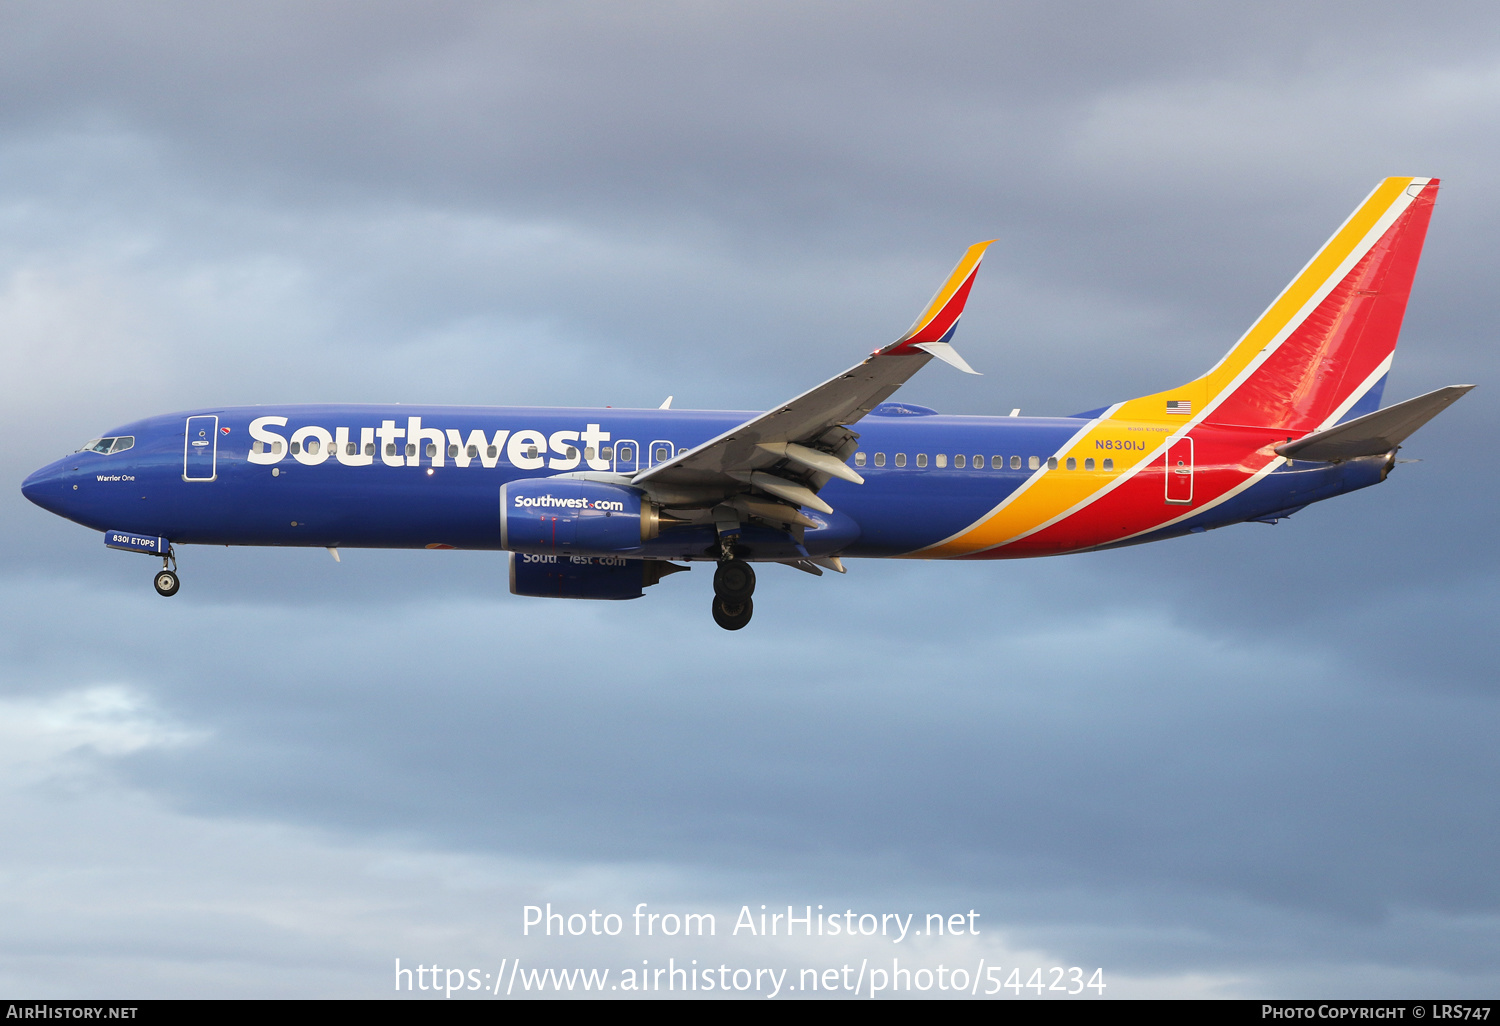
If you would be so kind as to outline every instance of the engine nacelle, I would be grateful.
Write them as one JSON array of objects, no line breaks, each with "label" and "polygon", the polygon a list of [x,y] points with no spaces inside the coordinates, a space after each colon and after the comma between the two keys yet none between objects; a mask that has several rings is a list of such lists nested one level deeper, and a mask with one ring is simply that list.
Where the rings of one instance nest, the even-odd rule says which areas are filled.
[{"label": "engine nacelle", "polygon": [[651,561],[610,556],[547,555],[526,553],[512,553],[510,557],[510,590],[512,594],[531,597],[608,600],[623,600],[641,597],[644,588],[655,584],[664,576],[687,568],[661,561]]},{"label": "engine nacelle", "polygon": [[514,551],[547,554],[611,554],[638,552],[644,541],[656,536],[659,521],[655,507],[643,500],[639,491],[611,484],[567,478],[540,478],[509,482],[500,491],[501,547]]}]

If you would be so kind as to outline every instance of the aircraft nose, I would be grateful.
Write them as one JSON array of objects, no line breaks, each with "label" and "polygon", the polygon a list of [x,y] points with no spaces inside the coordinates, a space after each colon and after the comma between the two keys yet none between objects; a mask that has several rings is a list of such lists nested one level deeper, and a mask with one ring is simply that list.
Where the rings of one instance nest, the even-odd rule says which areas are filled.
[{"label": "aircraft nose", "polygon": [[21,491],[28,500],[50,512],[62,514],[67,486],[64,480],[66,469],[63,465],[64,461],[57,461],[34,472],[23,481]]}]

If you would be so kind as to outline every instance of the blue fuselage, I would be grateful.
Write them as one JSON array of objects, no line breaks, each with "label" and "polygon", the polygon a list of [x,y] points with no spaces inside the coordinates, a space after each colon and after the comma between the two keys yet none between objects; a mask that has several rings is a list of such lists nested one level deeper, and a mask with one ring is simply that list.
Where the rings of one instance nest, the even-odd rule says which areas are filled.
[{"label": "blue fuselage", "polygon": [[[134,438],[129,449],[111,453],[80,451],[36,471],[22,487],[31,501],[87,527],[160,536],[175,544],[501,549],[498,496],[506,482],[584,471],[634,473],[740,425],[755,414],[726,411],[320,405],[210,409],[146,419],[119,427],[109,435]],[[858,423],[862,486],[833,479],[819,493],[837,512],[814,517],[822,527],[806,531],[804,552],[875,558],[913,553],[964,530],[1001,504],[1088,423],[1085,419],[873,414]],[[1379,480],[1372,464],[1307,464],[1277,470],[1225,501],[1136,542],[1267,516]],[[675,526],[646,544],[640,555],[692,559],[713,552],[713,526]],[[756,559],[794,558],[798,544],[764,527],[745,534]]]}]

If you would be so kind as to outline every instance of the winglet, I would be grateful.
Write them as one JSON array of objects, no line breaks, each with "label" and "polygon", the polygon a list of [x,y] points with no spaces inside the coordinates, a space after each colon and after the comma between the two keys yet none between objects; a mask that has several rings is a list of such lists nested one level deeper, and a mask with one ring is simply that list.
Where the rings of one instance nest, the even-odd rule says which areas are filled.
[{"label": "winglet", "polygon": [[968,373],[977,373],[953,351],[949,343],[963,310],[984,252],[994,240],[988,240],[971,246],[908,332],[895,342],[877,351],[881,355],[911,353],[915,350],[925,351]]},{"label": "winglet", "polygon": [[943,342],[916,343],[914,347],[927,352],[965,373],[976,375],[982,373],[973,369],[949,343]]}]

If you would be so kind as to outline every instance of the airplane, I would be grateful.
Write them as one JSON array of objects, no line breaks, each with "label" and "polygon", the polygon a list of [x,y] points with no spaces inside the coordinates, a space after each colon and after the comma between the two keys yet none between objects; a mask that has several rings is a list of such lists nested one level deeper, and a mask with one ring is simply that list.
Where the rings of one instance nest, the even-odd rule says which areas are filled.
[{"label": "airplane", "polygon": [[356,405],[303,405],[208,408],[146,418],[113,429],[28,476],[21,489],[34,504],[104,534],[105,546],[161,558],[154,588],[166,597],[179,591],[176,552],[185,545],[306,546],[338,551],[354,547],[507,550],[511,592],[521,596],[613,600],[637,598],[666,576],[703,562],[714,564],[712,616],[723,629],[740,630],[752,620],[756,564],[781,563],[818,576],[854,558],[1005,559],[1082,552],[1168,539],[1244,522],[1277,523],[1309,504],[1382,482],[1406,438],[1474,386],[1455,384],[1381,410],[1380,403],[1439,184],[1438,179],[1399,177],[1383,180],[1221,360],[1203,375],[1177,387],[1066,417],[954,416],[890,397],[933,358],[975,374],[951,343],[988,242],[971,246],[908,332],[849,369],[765,413],[647,409]]}]

